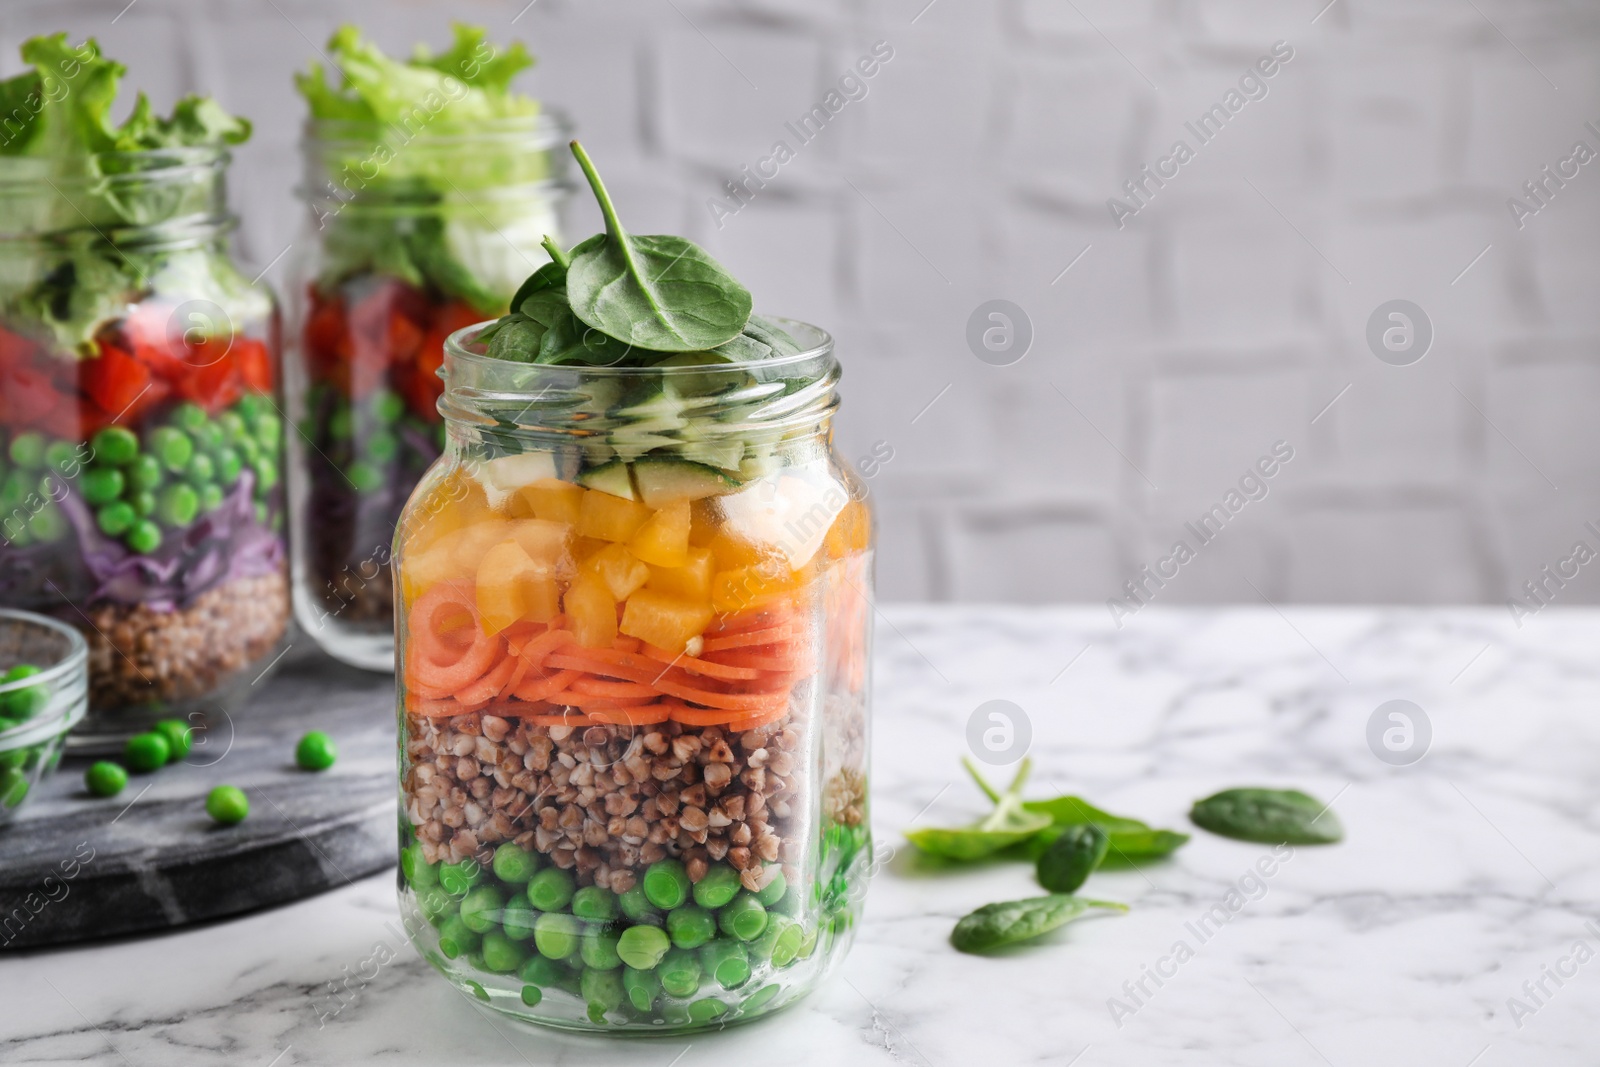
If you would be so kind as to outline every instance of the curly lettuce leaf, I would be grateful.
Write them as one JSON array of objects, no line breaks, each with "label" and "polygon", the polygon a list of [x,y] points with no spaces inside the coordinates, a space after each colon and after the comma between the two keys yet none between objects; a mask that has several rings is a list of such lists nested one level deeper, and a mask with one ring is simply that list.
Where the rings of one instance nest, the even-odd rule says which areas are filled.
[{"label": "curly lettuce leaf", "polygon": [[109,119],[124,65],[104,58],[92,37],[79,47],[70,46],[65,32],[24,42],[20,55],[35,69],[6,81],[0,93],[8,106],[3,122],[5,137],[0,138],[0,154],[43,158],[82,157],[115,149],[116,133]]}]

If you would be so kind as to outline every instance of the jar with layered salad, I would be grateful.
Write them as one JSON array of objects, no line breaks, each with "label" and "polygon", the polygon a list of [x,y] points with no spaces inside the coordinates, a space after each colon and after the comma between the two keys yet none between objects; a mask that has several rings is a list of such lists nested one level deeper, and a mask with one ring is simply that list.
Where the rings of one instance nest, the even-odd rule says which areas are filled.
[{"label": "jar with layered salad", "polygon": [[436,56],[423,50],[409,60],[390,60],[348,26],[333,35],[326,52],[340,69],[336,86],[318,65],[298,80],[311,111],[302,145],[305,166],[302,193],[310,211],[288,285],[293,300],[289,376],[290,413],[301,429],[291,442],[295,603],[300,624],[329,654],[363,668],[392,671],[394,614],[388,552],[401,511],[414,486],[444,448],[445,429],[437,408],[445,338],[455,330],[504,312],[521,279],[549,258],[541,242],[558,237],[564,154],[551,151],[568,136],[562,121],[508,88],[510,77],[531,62],[519,45],[495,49],[477,28],[457,25],[455,47]]},{"label": "jar with layered salad", "polygon": [[772,1012],[809,991],[847,950],[861,906],[871,849],[867,817],[867,671],[872,571],[871,519],[858,484],[830,447],[838,368],[827,333],[802,323],[761,321],[768,335],[786,332],[786,355],[749,363],[699,353],[642,366],[540,365],[491,358],[472,329],[453,336],[444,356],[446,449],[413,494],[396,536],[403,909],[415,946],[460,990],[511,1016],[571,1029],[664,1033],[718,1026]]},{"label": "jar with layered salad", "polygon": [[[81,629],[88,641],[89,713],[74,739],[109,744],[161,717],[188,717],[231,706],[276,657],[289,617],[284,501],[280,477],[281,422],[277,400],[278,320],[273,299],[233,264],[228,239],[234,223],[226,204],[227,146],[244,139],[250,128],[205,99],[187,98],[168,119],[155,118],[143,97],[123,127],[112,129],[95,107],[109,110],[121,67],[99,56],[92,43],[70,47],[63,36],[31,40],[22,51],[36,69],[0,87],[42,93],[34,130],[8,127],[0,159],[0,439],[0,601],[49,614]],[[64,114],[91,80],[98,93],[70,123]]]}]

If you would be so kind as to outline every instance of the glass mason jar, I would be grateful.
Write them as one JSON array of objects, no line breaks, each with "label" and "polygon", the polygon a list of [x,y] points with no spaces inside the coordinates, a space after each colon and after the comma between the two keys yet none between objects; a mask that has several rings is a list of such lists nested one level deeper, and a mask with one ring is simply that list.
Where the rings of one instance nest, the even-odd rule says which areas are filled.
[{"label": "glass mason jar", "polygon": [[522,280],[550,258],[540,244],[547,235],[559,241],[558,208],[567,191],[562,181],[569,131],[559,117],[543,115],[481,123],[469,132],[342,121],[309,122],[303,144],[306,168],[303,193],[311,212],[289,284],[293,325],[287,374],[290,415],[302,429],[290,443],[296,616],[303,627],[330,655],[363,668],[390,671],[394,665],[394,616],[388,553],[402,508],[416,484],[443,449],[445,432],[437,407],[445,337],[457,329],[503,313]]},{"label": "glass mason jar", "polygon": [[698,365],[692,356],[647,369],[528,365],[489,359],[463,330],[446,345],[446,451],[413,492],[395,539],[402,825],[399,897],[413,943],[459,989],[514,1017],[571,1029],[662,1033],[716,1026],[773,1011],[812,989],[850,946],[869,871],[867,699],[873,531],[860,484],[831,451],[838,370],[826,332],[786,322],[803,351],[761,363]]},{"label": "glass mason jar", "polygon": [[225,178],[229,155],[217,147],[97,155],[89,162],[0,158],[0,202],[7,204],[0,239],[0,433],[5,440],[0,505],[0,602],[54,615],[82,629],[89,644],[89,713],[73,740],[107,746],[162,716],[186,717],[234,704],[277,654],[289,617],[285,508],[280,479],[281,424],[276,400],[279,336],[277,311],[270,294],[241,275],[229,258]]}]

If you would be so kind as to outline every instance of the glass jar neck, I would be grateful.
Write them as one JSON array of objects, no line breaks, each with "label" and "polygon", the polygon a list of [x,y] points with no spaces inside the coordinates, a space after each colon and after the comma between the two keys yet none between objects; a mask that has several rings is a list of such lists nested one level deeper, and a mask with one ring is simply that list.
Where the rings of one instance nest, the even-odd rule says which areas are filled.
[{"label": "glass jar neck", "polygon": [[304,168],[301,194],[319,220],[346,212],[375,215],[431,215],[458,211],[512,216],[529,203],[550,200],[554,191],[565,186],[566,154],[558,150],[570,132],[560,117],[548,114],[491,121],[464,128],[436,120],[425,104],[418,105],[396,122],[313,121],[307,124],[302,144]]},{"label": "glass jar neck", "polygon": [[486,442],[497,452],[611,448],[626,459],[631,454],[717,454],[719,447],[738,442],[775,444],[827,435],[838,403],[839,370],[830,335],[815,326],[779,319],[802,348],[794,355],[754,362],[641,368],[525,364],[490,358],[473,339],[482,325],[460,331],[448,340],[441,375],[446,385],[439,406],[455,442]]},{"label": "glass jar neck", "polygon": [[13,158],[0,160],[0,202],[7,204],[0,227],[0,241],[27,244],[38,242],[56,243],[82,233],[120,245],[191,244],[214,240],[234,224],[226,206],[225,174],[231,156],[223,148],[181,148],[54,159]]}]

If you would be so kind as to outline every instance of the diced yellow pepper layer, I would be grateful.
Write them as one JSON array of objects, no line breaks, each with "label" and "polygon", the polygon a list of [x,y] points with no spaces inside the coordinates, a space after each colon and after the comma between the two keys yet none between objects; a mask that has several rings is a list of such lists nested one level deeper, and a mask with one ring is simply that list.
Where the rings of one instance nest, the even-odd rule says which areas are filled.
[{"label": "diced yellow pepper layer", "polygon": [[702,634],[714,615],[710,606],[681,600],[648,590],[641,590],[630,597],[625,605],[620,629],[623,633],[676,654],[684,651],[690,639]]}]

